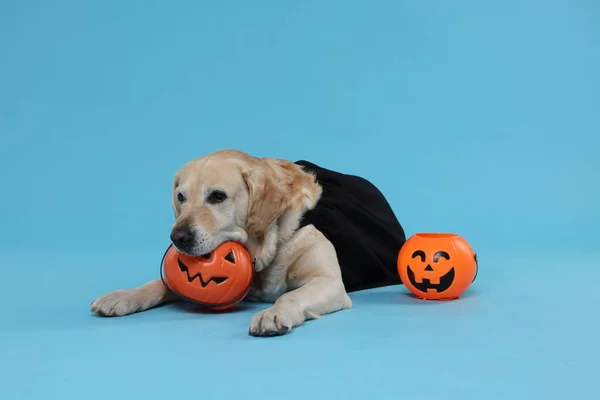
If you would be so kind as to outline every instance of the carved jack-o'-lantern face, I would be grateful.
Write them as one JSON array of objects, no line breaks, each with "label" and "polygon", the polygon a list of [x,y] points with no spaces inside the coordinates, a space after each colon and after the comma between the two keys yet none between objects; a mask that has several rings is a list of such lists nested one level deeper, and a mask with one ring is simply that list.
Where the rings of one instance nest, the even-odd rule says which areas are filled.
[{"label": "carved jack-o'-lantern face", "polygon": [[253,267],[249,252],[241,245],[234,242],[225,242],[209,254],[202,256],[192,256],[179,252],[172,246],[166,251],[163,261],[162,275],[164,284],[172,291],[188,300],[218,310],[223,310],[233,307],[243,300],[249,290],[253,275]]},{"label": "carved jack-o'-lantern face", "polygon": [[450,234],[420,233],[414,235],[406,241],[398,255],[398,271],[405,286],[418,298],[427,299],[448,300],[458,298],[474,280],[477,272],[477,262],[476,255],[466,241],[458,235]]}]

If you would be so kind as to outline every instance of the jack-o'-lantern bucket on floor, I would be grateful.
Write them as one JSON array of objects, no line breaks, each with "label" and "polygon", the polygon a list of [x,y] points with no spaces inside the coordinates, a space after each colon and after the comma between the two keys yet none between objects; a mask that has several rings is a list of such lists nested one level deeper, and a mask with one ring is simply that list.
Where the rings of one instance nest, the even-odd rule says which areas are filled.
[{"label": "jack-o'-lantern bucket on floor", "polygon": [[172,245],[165,252],[161,265],[161,277],[166,287],[177,295],[184,299],[213,310],[221,311],[229,309],[240,303],[249,292],[253,276],[253,262],[247,249],[239,243],[230,241],[222,244],[209,254],[198,256],[193,256],[180,252]]},{"label": "jack-o'-lantern bucket on floor", "polygon": [[477,256],[467,241],[459,235],[450,233],[417,233],[410,237],[402,247],[398,255],[397,264],[399,274],[403,283],[415,297],[427,300],[451,300],[460,297],[476,278],[478,267]]}]

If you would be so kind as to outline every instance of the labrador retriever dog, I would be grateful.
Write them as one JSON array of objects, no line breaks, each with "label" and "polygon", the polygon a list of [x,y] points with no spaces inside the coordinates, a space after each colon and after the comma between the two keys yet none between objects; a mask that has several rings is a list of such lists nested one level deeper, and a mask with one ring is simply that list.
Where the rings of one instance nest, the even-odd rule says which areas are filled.
[{"label": "labrador retriever dog", "polygon": [[[274,158],[258,158],[237,150],[221,150],[186,163],[176,172],[172,189],[172,203],[175,219],[170,236],[173,245],[181,252],[191,255],[207,254],[226,241],[235,241],[244,244],[254,259],[255,276],[246,300],[269,303],[269,307],[255,314],[249,323],[249,334],[255,336],[275,336],[285,334],[309,320],[353,307],[348,292],[401,283],[396,267],[397,253],[406,240],[404,231],[383,194],[371,183],[362,177],[336,172],[306,161],[292,162]],[[122,316],[147,310],[180,299],[165,287],[160,278],[135,288],[118,290],[98,298],[91,304],[91,311],[101,316]]]}]

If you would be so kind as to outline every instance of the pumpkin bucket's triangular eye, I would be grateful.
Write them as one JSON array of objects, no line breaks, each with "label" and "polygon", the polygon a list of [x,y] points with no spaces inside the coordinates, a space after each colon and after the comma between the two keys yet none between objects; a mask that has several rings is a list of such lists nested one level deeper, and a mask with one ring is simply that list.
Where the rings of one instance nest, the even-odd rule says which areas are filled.
[{"label": "pumpkin bucket's triangular eye", "polygon": [[188,269],[186,265],[179,259],[177,259],[178,264],[179,268],[181,271],[182,272],[186,272]]},{"label": "pumpkin bucket's triangular eye", "polygon": [[234,251],[229,251],[225,257],[223,258],[226,260],[232,263],[235,263],[235,258],[233,252]]}]

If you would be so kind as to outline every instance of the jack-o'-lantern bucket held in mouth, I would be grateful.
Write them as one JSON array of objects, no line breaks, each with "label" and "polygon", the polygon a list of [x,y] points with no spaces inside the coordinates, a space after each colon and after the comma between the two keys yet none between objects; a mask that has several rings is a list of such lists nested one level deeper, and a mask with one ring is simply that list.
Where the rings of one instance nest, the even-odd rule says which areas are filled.
[{"label": "jack-o'-lantern bucket held in mouth", "polygon": [[193,256],[179,252],[172,244],[166,251],[161,264],[161,277],[166,287],[173,292],[184,299],[213,310],[220,311],[229,309],[241,303],[249,291],[253,276],[253,264],[250,254],[244,246],[235,242],[225,242],[209,254],[198,256]]},{"label": "jack-o'-lantern bucket held in mouth", "polygon": [[477,256],[467,241],[459,235],[450,233],[417,233],[410,237],[401,248],[398,255],[397,264],[399,274],[403,283],[415,297],[427,300],[451,300],[460,297],[476,278],[478,267]]}]

